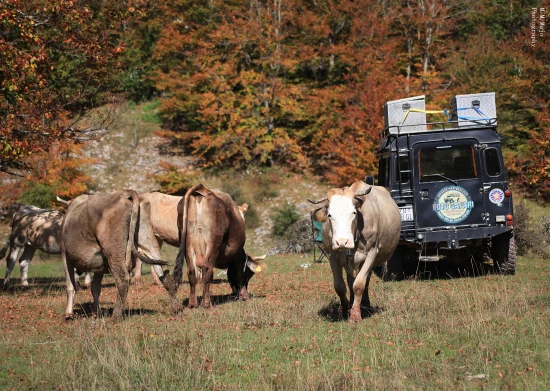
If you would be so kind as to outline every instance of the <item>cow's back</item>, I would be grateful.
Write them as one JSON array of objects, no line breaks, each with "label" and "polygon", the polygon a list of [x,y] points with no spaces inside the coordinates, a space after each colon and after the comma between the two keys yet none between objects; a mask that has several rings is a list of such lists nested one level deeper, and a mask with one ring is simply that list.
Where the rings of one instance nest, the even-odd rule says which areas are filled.
[{"label": "cow's back", "polygon": [[[363,206],[377,211],[378,225],[378,254],[375,261],[375,266],[379,266],[388,260],[392,255],[399,240],[399,236],[401,229],[401,216],[397,205],[386,188],[379,186],[373,186],[372,191],[366,197],[366,201]],[[366,218],[365,225],[372,224],[375,222],[369,222]]]},{"label": "cow's back", "polygon": [[59,239],[61,230],[61,225],[63,218],[63,214],[54,210],[47,210],[28,205],[22,207],[14,216],[11,235],[15,244],[22,246],[30,245],[30,246],[52,254],[60,253]]},{"label": "cow's back", "polygon": [[132,209],[132,202],[121,191],[90,196],[86,195],[78,197],[70,204],[63,223],[62,232],[63,244],[68,258],[76,268],[84,271],[109,273],[106,257],[110,257],[116,254],[125,254],[128,241],[128,233]]},{"label": "cow's back", "polygon": [[189,196],[186,242],[186,250],[188,259],[195,259],[199,267],[207,253],[214,250],[218,254],[215,258],[215,268],[227,269],[239,250],[244,246],[245,238],[244,222],[236,204],[228,194],[222,192],[206,190]]},{"label": "cow's back", "polygon": [[399,240],[401,221],[399,210],[395,202],[391,197],[389,193],[384,187],[376,186],[372,186],[370,193],[365,196],[365,200],[361,208],[361,212],[364,222],[363,232],[367,232],[371,233],[374,230],[377,237],[378,251],[374,266],[379,266],[388,260],[393,253]]},{"label": "cow's back", "polygon": [[149,201],[151,208],[151,222],[155,236],[163,242],[176,247],[180,247],[177,220],[178,213],[177,208],[178,204],[182,197],[169,195],[157,192],[152,193],[143,193],[139,194],[140,202]]}]

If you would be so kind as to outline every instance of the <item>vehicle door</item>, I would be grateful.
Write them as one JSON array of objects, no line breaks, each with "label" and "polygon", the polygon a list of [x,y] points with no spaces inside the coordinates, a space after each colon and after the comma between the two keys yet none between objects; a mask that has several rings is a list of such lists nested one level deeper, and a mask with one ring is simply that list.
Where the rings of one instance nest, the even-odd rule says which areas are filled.
[{"label": "vehicle door", "polygon": [[501,149],[499,143],[489,143],[484,145],[480,152],[482,159],[483,168],[482,173],[484,185],[484,191],[486,200],[488,217],[490,223],[503,223],[505,215],[513,214],[512,205],[512,198],[509,192],[507,194],[508,187]]},{"label": "vehicle door", "polygon": [[456,140],[421,142],[416,144],[413,149],[415,168],[414,172],[417,228],[441,227],[470,225],[474,224],[485,225],[487,216],[483,186],[482,167],[480,159],[480,153],[476,139],[462,139]]}]

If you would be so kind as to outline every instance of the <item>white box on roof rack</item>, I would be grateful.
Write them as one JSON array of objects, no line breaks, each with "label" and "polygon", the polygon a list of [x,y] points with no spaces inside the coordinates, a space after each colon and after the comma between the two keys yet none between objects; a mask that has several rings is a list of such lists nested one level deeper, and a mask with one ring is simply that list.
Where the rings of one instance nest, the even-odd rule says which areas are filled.
[{"label": "white box on roof rack", "polygon": [[462,95],[457,95],[451,99],[451,119],[458,127],[481,126],[493,126],[497,124],[496,119],[496,113],[495,92],[489,92],[487,93],[470,94]]},{"label": "white box on roof rack", "polygon": [[385,128],[390,134],[405,133],[425,132],[426,130],[425,95],[386,102],[384,105]]}]

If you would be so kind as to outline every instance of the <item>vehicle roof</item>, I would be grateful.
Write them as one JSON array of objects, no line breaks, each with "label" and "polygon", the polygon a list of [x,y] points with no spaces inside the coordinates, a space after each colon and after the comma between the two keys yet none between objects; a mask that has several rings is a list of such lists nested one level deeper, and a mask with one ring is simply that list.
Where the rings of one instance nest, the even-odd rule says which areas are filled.
[{"label": "vehicle roof", "polygon": [[496,127],[488,127],[485,126],[481,127],[455,128],[440,130],[429,130],[421,132],[414,132],[402,134],[388,134],[382,138],[379,152],[388,151],[389,141],[393,147],[392,149],[395,149],[395,143],[392,141],[398,138],[402,138],[409,137],[409,145],[411,146],[418,142],[441,141],[461,140],[462,139],[474,138],[481,143],[496,143],[501,141],[500,137],[497,132]]}]

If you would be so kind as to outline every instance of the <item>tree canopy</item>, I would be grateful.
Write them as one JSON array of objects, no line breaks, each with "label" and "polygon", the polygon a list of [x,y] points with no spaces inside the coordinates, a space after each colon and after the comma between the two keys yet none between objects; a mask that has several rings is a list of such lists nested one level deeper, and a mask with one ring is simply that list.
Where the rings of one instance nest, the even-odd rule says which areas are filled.
[{"label": "tree canopy", "polygon": [[[542,201],[550,202],[550,128],[549,124],[550,66],[548,33],[540,33],[541,0],[528,0],[517,4],[506,0],[391,0],[382,2],[374,0],[243,0],[93,1],[89,2],[32,0],[25,2],[0,0],[0,53],[4,60],[0,65],[1,170],[28,164],[28,154],[47,149],[54,141],[73,139],[90,129],[76,125],[80,113],[104,101],[109,94],[118,94],[137,101],[158,97],[164,137],[170,138],[174,146],[198,157],[203,168],[238,168],[277,165],[322,176],[329,182],[340,185],[375,172],[378,135],[383,125],[382,106],[388,100],[425,94],[430,108],[448,108],[452,95],[496,91],[499,128],[504,143],[509,174],[517,187]],[[532,9],[536,9],[536,43],[532,43]]]}]

